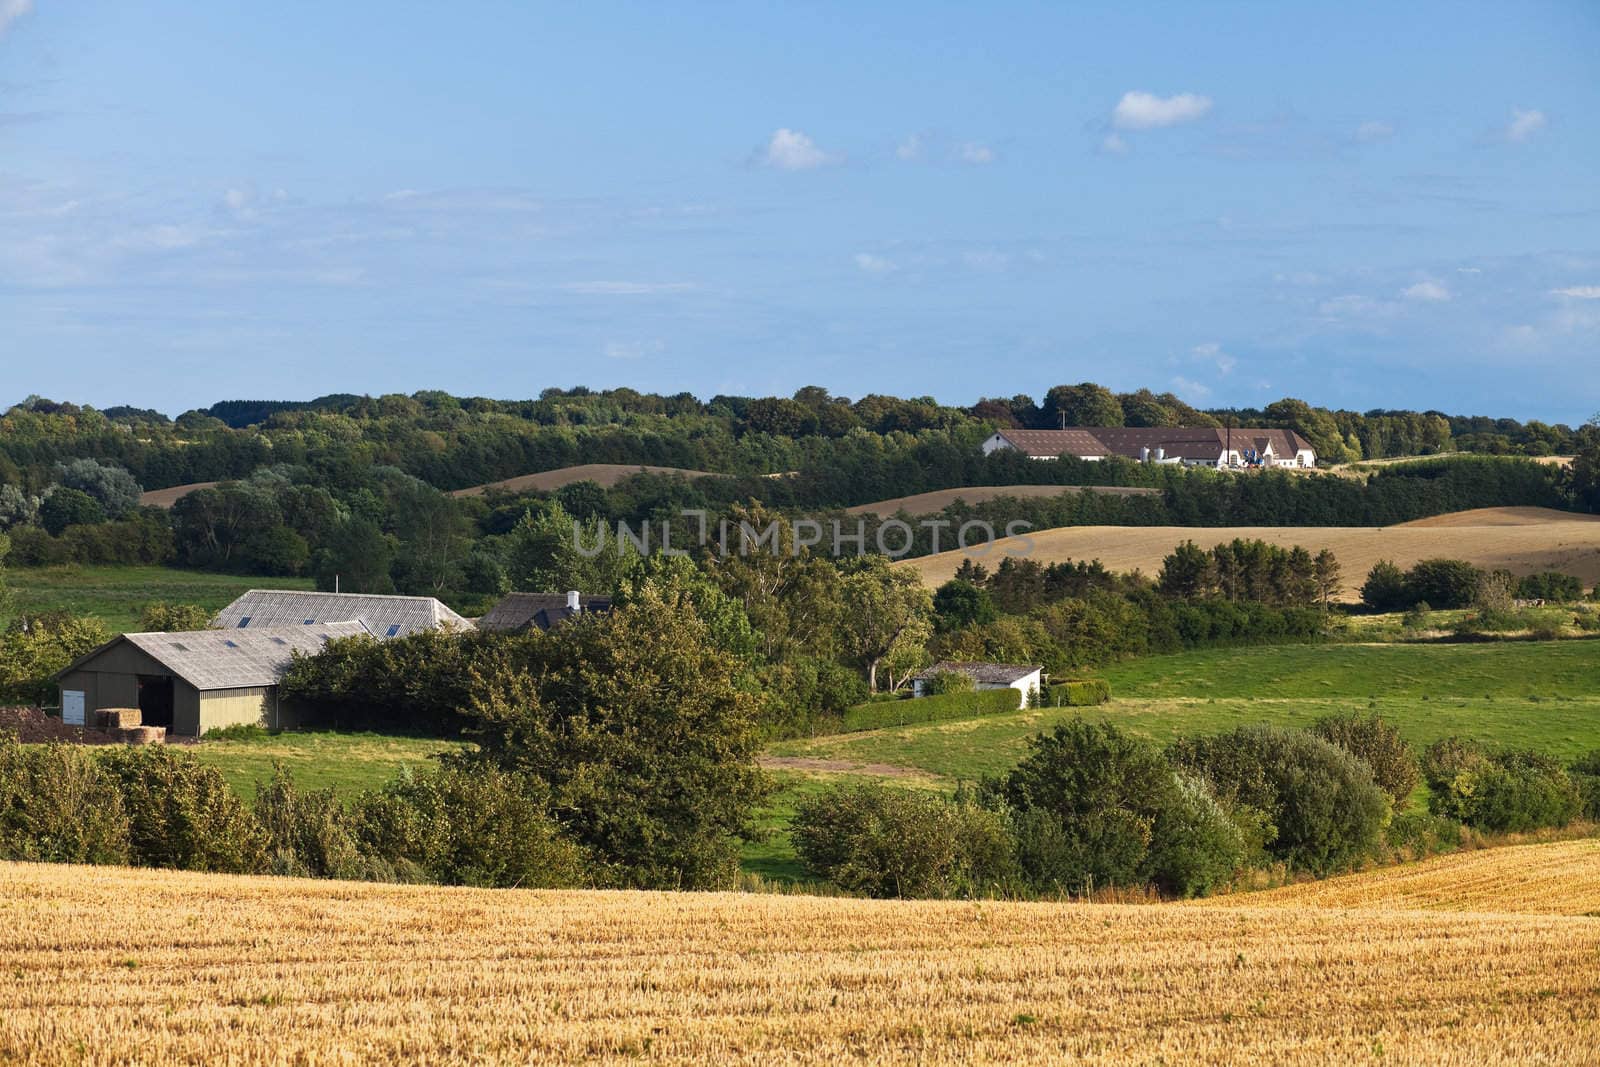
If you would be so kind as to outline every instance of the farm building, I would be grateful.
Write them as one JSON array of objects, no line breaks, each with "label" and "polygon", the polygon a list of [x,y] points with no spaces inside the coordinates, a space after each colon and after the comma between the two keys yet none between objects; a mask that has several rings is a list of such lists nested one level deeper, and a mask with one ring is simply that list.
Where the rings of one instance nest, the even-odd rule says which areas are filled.
[{"label": "farm building", "polygon": [[1042,666],[978,662],[941,661],[913,676],[913,697],[920,697],[926,694],[929,682],[941,674],[951,673],[964,674],[973,680],[975,689],[980,691],[1010,688],[1018,690],[1018,709],[1026,707],[1030,696],[1042,689]]},{"label": "farm building", "polygon": [[237,724],[258,724],[272,728],[293,725],[293,709],[280,707],[276,685],[296,651],[313,655],[330,639],[367,634],[361,623],[353,621],[283,627],[124,634],[78,659],[56,675],[64,724],[79,725],[92,720],[95,710],[139,707],[143,726],[165,726],[171,735],[198,736],[210,730]]},{"label": "farm building", "polygon": [[1054,459],[1067,455],[1094,462],[1116,456],[1154,463],[1218,467],[1273,467],[1314,468],[1316,456],[1311,444],[1293,430],[1252,428],[1170,427],[1134,428],[1124,427],[1097,427],[1054,430],[999,430],[982,444],[985,456],[1003,449],[1019,451],[1033,459]]},{"label": "farm building", "polygon": [[472,629],[470,622],[433,597],[270,590],[249,590],[223,609],[213,622],[216,627],[229,630],[284,627],[339,622],[358,622],[370,634],[381,639],[403,636],[420,631],[451,627],[462,630]]},{"label": "farm building", "polygon": [[585,613],[604,614],[610,611],[612,603],[611,597],[582,594],[576,590],[565,593],[510,593],[475,623],[480,630],[518,632],[533,629],[545,631],[562,622]]}]

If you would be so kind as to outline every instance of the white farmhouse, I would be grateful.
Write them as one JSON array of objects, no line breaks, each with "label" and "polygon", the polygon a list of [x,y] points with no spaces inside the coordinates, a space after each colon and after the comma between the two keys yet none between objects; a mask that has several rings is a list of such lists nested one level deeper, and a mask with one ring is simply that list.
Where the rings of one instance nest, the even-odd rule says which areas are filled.
[{"label": "white farmhouse", "polygon": [[929,683],[939,675],[949,673],[964,674],[973,680],[975,689],[980,691],[1009,688],[1018,690],[1018,710],[1027,707],[1030,696],[1039,692],[1042,685],[1042,667],[1038,665],[1024,665],[978,662],[940,661],[913,677],[913,698],[926,695]]},{"label": "white farmhouse", "polygon": [[1087,427],[1056,430],[999,430],[981,445],[985,456],[1003,449],[1018,451],[1034,459],[1057,459],[1064,455],[1095,462],[1114,455],[1149,463],[1196,466],[1315,468],[1316,459],[1313,446],[1295,431],[1282,429],[1191,427]]}]

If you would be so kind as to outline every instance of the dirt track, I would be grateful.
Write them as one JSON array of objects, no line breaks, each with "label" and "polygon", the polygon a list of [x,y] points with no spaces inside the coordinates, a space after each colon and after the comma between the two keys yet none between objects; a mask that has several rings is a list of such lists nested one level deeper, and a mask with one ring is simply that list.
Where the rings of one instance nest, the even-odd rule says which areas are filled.
[{"label": "dirt track", "polygon": [[1099,559],[1111,571],[1157,574],[1165,556],[1186,539],[1206,548],[1236,538],[1257,538],[1282,547],[1301,545],[1314,553],[1327,546],[1340,559],[1344,584],[1340,599],[1354,601],[1369,569],[1382,558],[1406,568],[1423,559],[1442,557],[1466,559],[1484,568],[1503,568],[1519,575],[1554,569],[1578,576],[1588,587],[1600,582],[1600,523],[1596,517],[1535,509],[1484,509],[1386,528],[1262,527],[1199,528],[1187,527],[1069,527],[1037,532],[1025,538],[1000,539],[991,545],[908,560],[898,565],[916,570],[931,587],[950,579],[966,556],[993,569],[1005,554],[1024,556],[1044,562]]}]

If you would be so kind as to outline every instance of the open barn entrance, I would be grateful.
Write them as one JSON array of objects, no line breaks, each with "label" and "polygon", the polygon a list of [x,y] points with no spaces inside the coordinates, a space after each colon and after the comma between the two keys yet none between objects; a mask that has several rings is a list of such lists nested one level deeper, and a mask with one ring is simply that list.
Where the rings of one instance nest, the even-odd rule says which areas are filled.
[{"label": "open barn entrance", "polygon": [[138,678],[140,712],[142,725],[172,728],[173,723],[174,699],[174,684],[171,676],[142,676]]}]

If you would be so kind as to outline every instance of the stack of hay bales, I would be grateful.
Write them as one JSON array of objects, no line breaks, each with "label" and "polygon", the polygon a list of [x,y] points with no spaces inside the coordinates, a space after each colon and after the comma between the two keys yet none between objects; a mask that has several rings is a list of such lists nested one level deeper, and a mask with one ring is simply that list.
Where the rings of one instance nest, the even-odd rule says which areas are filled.
[{"label": "stack of hay bales", "polygon": [[108,708],[95,711],[96,726],[118,741],[129,744],[136,745],[164,743],[167,728],[142,725],[141,711],[137,708]]}]

